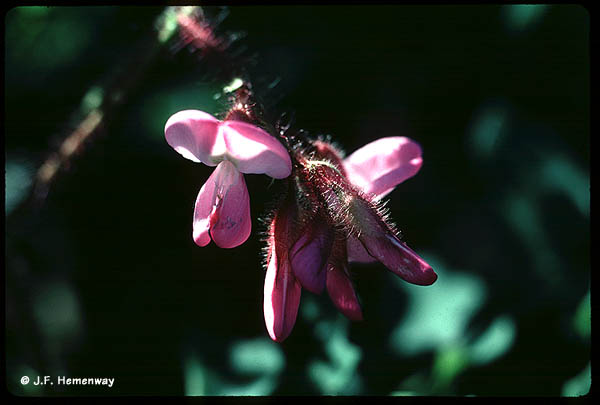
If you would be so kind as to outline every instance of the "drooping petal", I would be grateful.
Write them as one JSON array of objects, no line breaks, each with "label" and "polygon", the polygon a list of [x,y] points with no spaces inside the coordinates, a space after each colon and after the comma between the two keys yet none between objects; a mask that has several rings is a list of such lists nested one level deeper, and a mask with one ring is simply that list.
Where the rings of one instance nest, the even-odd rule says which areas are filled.
[{"label": "drooping petal", "polygon": [[363,247],[367,254],[377,259],[390,270],[408,282],[420,285],[429,285],[436,281],[437,276],[431,267],[404,243],[398,239],[392,226],[387,221],[375,202],[368,200],[358,194],[348,199],[347,212],[353,226],[354,234]]},{"label": "drooping petal", "polygon": [[352,283],[345,270],[336,266],[329,265],[327,271],[327,279],[326,283],[329,296],[336,307],[348,318],[354,321],[358,321],[363,319],[361,308]]},{"label": "drooping petal", "polygon": [[229,120],[222,123],[220,127],[227,150],[227,159],[233,161],[238,169],[241,173],[266,174],[277,179],[288,177],[291,172],[291,160],[287,151],[283,145],[275,138],[260,128],[248,123],[241,121]]},{"label": "drooping petal", "polygon": [[292,331],[296,320],[301,294],[301,285],[296,279],[292,271],[288,256],[288,241],[293,221],[289,207],[283,207],[277,213],[270,225],[268,242],[269,250],[264,288],[264,297],[263,306],[265,322],[270,337],[275,341],[280,342],[286,339]]},{"label": "drooping petal", "polygon": [[339,233],[335,237],[330,258],[328,263],[326,284],[328,293],[333,303],[345,316],[351,320],[356,321],[363,319],[361,308],[348,272],[348,266],[346,246],[346,235]]},{"label": "drooping petal", "polygon": [[199,110],[185,110],[176,113],[169,118],[165,125],[165,137],[169,145],[184,157],[195,162],[201,162],[209,166],[214,166],[224,159],[217,157],[223,155],[224,151],[223,139],[219,139],[219,129],[220,121],[211,115]]},{"label": "drooping petal", "polygon": [[362,235],[358,238],[363,244],[369,254],[376,258],[390,270],[401,278],[410,283],[424,286],[433,284],[437,280],[437,276],[432,267],[428,264],[403,242],[391,233],[386,233],[379,235]]},{"label": "drooping petal", "polygon": [[368,254],[368,253],[359,240],[354,236],[350,235],[348,238],[347,243],[348,261],[353,262],[368,263],[372,262],[377,261],[377,259]]},{"label": "drooping petal", "polygon": [[217,206],[215,212],[211,218],[210,233],[215,243],[222,248],[231,248],[239,245],[245,242],[251,233],[251,220],[249,195],[243,175],[239,172],[231,162],[224,161],[219,164],[217,169],[222,168],[220,175],[220,182],[217,197]]},{"label": "drooping petal", "polygon": [[217,192],[216,178],[218,174],[216,169],[203,185],[198,194],[195,202],[193,218],[193,239],[197,245],[203,247],[209,244],[211,240],[209,231],[211,214],[214,212]]},{"label": "drooping petal", "polygon": [[264,314],[266,327],[271,338],[275,341],[280,342],[286,339],[293,329],[297,315],[301,293],[301,285],[295,278],[287,260],[278,260],[277,255],[273,252],[267,268],[264,289]]},{"label": "drooping petal", "polygon": [[330,255],[333,241],[333,228],[322,219],[319,215],[311,221],[305,228],[301,234],[300,238],[296,241],[290,249],[289,255],[292,271],[303,287],[316,294],[321,294],[325,286],[327,261]]},{"label": "drooping petal", "polygon": [[195,205],[193,227],[193,236],[196,243],[200,246],[206,246],[210,241],[211,237],[220,248],[230,248],[238,246],[247,240],[251,231],[251,225],[249,197],[246,185],[243,176],[230,161],[222,161],[200,190]]},{"label": "drooping petal", "polygon": [[381,198],[393,190],[395,186],[415,175],[419,170],[422,164],[422,154],[421,147],[414,141],[405,137],[385,137],[370,143],[359,149],[344,160],[344,166],[348,179],[366,193],[372,193]]}]

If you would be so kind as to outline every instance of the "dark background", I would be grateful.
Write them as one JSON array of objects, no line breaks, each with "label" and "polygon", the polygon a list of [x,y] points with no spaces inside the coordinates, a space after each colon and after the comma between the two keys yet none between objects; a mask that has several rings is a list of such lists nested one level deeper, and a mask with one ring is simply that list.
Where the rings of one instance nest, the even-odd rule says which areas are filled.
[{"label": "dark background", "polygon": [[[299,395],[310,394],[375,395],[580,395],[590,388],[590,214],[589,199],[590,129],[589,13],[579,6],[386,6],[205,7],[210,22],[225,17],[215,30],[222,37],[238,36],[228,51],[251,78],[269,116],[295,112],[294,126],[316,134],[329,134],[348,154],[379,137],[405,135],[422,144],[424,164],[421,171],[388,195],[391,214],[409,245],[433,265],[440,278],[431,288],[404,284],[378,263],[351,266],[366,319],[359,323],[346,322],[326,297],[304,291],[295,330],[283,344],[272,343],[263,324],[262,218],[280,190],[267,176],[247,175],[254,231],[246,243],[232,250],[196,246],[191,238],[193,202],[212,169],[181,158],[164,141],[164,122],[176,111],[193,108],[222,115],[226,97],[213,98],[228,81],[213,58],[189,47],[179,50],[176,38],[158,48],[154,26],[163,9],[135,7],[15,8],[5,15],[6,301],[6,379],[9,392],[19,395]],[[37,168],[94,106],[120,92],[122,99],[107,110],[101,127],[61,170],[41,208],[33,210],[24,205]],[[19,384],[22,376],[115,377],[113,388],[89,386],[48,387]],[[150,61],[143,55],[157,48]]]}]

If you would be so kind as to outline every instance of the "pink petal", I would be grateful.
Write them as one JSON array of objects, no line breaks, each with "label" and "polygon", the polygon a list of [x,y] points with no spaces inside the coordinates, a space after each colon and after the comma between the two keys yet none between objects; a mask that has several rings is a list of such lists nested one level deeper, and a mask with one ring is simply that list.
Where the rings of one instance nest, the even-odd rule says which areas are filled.
[{"label": "pink petal", "polygon": [[327,224],[322,218],[317,217],[310,223],[302,233],[300,237],[291,248],[289,252],[291,267],[295,276],[303,287],[316,294],[321,294],[325,286],[327,261],[330,255],[334,236],[332,227]]},{"label": "pink petal", "polygon": [[383,216],[374,203],[358,195],[348,201],[348,212],[351,216],[355,235],[367,254],[377,259],[393,272],[408,282],[421,285],[429,285],[436,281],[437,276],[431,267],[395,236],[393,229],[385,220]]},{"label": "pink petal", "polygon": [[278,249],[272,247],[268,261],[267,269],[264,288],[264,302],[263,307],[266,327],[270,336],[274,341],[281,342],[287,338],[293,329],[297,315],[301,293],[301,286],[294,276],[286,256],[288,254],[282,254],[281,257],[276,253]]},{"label": "pink petal", "polygon": [[222,123],[221,128],[227,151],[227,159],[233,161],[242,173],[266,174],[277,179],[288,177],[291,172],[291,160],[285,147],[275,138],[262,129],[248,123],[240,121],[229,120]]},{"label": "pink petal", "polygon": [[170,117],[165,126],[165,136],[168,144],[184,157],[195,162],[201,162],[209,166],[214,166],[223,159],[214,157],[224,154],[224,146],[219,138],[219,120],[207,113],[196,110],[185,110],[176,113]]},{"label": "pink petal", "polygon": [[350,235],[347,241],[347,248],[348,260],[351,262],[355,262],[368,263],[373,262],[378,260],[371,256],[366,250],[363,246],[361,242],[354,236]]},{"label": "pink petal", "polygon": [[359,238],[370,255],[376,258],[390,270],[403,279],[408,282],[419,285],[428,285],[432,284],[437,280],[437,276],[433,269],[421,258],[403,242],[390,233],[386,233],[379,236],[375,236],[363,234]]},{"label": "pink petal", "polygon": [[220,248],[230,248],[238,246],[247,240],[251,231],[251,225],[249,197],[246,185],[243,176],[231,162],[223,161],[217,167],[201,189],[196,200],[193,224],[193,237],[198,246],[206,246],[210,241],[211,237]]},{"label": "pink petal", "polygon": [[336,307],[348,318],[354,321],[358,321],[363,319],[361,308],[350,278],[346,275],[346,270],[337,266],[329,265],[327,273],[327,281],[326,283],[329,296]]},{"label": "pink petal", "polygon": [[291,172],[291,160],[285,147],[275,138],[260,128],[246,122],[233,120],[221,122],[209,114],[198,110],[183,110],[170,117],[165,126],[165,137],[170,146],[187,159],[213,166],[224,160],[229,160],[243,173],[265,174],[278,179],[288,177]]},{"label": "pink petal", "polygon": [[289,336],[295,324],[301,293],[301,286],[294,276],[289,262],[288,249],[291,234],[295,232],[294,227],[297,217],[297,209],[293,198],[288,198],[278,209],[270,224],[268,242],[269,251],[267,259],[267,269],[264,288],[264,314],[266,327],[271,338],[276,341],[281,342]]},{"label": "pink petal", "polygon": [[395,186],[415,175],[419,170],[422,164],[422,154],[420,146],[414,141],[405,137],[385,137],[370,143],[359,149],[344,160],[344,166],[348,179],[366,193],[374,193],[380,198],[392,191]]}]

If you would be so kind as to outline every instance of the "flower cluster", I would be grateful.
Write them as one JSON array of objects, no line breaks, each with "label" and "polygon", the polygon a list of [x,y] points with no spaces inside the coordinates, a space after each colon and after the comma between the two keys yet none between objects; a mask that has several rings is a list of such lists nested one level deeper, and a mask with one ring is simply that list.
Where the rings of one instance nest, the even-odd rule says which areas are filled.
[{"label": "flower cluster", "polygon": [[362,312],[348,272],[348,261],[368,262],[378,260],[390,270],[408,282],[420,285],[430,285],[438,278],[433,269],[403,242],[399,239],[382,206],[380,198],[391,191],[396,185],[414,175],[419,169],[422,163],[420,146],[405,137],[390,137],[380,139],[358,150],[343,161],[340,153],[330,144],[321,140],[304,142],[292,150],[294,167],[288,193],[271,220],[268,237],[267,271],[264,289],[264,311],[267,330],[273,340],[282,341],[289,335],[295,323],[302,287],[319,295],[325,288],[335,306],[351,320],[362,320]]},{"label": "flower cluster", "polygon": [[249,196],[242,173],[266,174],[276,179],[286,179],[286,192],[268,222],[263,310],[266,326],[271,339],[281,342],[288,337],[295,324],[302,288],[319,295],[326,289],[334,305],[350,320],[362,320],[362,311],[348,271],[350,261],[365,262],[378,261],[407,282],[420,285],[430,285],[438,278],[433,269],[401,240],[381,204],[381,198],[390,192],[400,183],[416,174],[422,165],[421,149],[417,143],[405,137],[386,137],[368,144],[346,158],[330,143],[322,139],[310,140],[294,136],[284,136],[286,146],[263,129],[231,113],[223,122],[202,111],[188,110],[176,113],[165,123],[166,142],[184,157],[216,168],[201,189],[196,200],[193,219],[193,239],[200,246],[206,246],[212,240],[221,248],[232,248],[246,241],[251,231]]}]

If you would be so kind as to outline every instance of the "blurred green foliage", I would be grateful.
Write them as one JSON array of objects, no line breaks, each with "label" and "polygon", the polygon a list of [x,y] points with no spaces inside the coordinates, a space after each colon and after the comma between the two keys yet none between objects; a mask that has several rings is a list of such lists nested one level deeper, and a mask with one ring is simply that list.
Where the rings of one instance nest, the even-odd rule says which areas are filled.
[{"label": "blurred green foliage", "polygon": [[360,394],[362,389],[360,380],[360,376],[357,372],[357,368],[362,356],[361,349],[348,340],[348,320],[339,315],[336,320],[320,320],[315,326],[315,333],[321,342],[329,361],[313,360],[308,365],[308,373],[311,380],[317,387],[320,394],[327,395],[353,395]]},{"label": "blurred green foliage", "polygon": [[536,269],[540,277],[546,283],[556,286],[560,281],[561,274],[558,266],[559,260],[555,253],[550,247],[544,228],[537,200],[526,194],[515,194],[507,198],[506,207],[504,210],[507,220],[515,231],[515,233],[525,245],[530,253]]},{"label": "blurred green foliage", "polygon": [[65,65],[82,63],[82,56],[92,44],[94,30],[99,26],[93,22],[103,18],[109,18],[116,9],[108,7],[94,7],[83,13],[74,7],[52,7],[35,6],[31,7],[18,7],[10,9],[5,17],[6,27],[5,31],[6,49],[6,57],[12,62],[5,65],[9,76],[18,78],[19,84],[26,86],[32,86],[41,85],[44,81],[53,79],[51,74]]},{"label": "blurred green foliage", "polygon": [[503,126],[507,118],[507,113],[504,106],[488,106],[482,111],[477,112],[471,131],[471,135],[470,144],[477,158],[485,159],[489,158],[495,153],[501,142]]},{"label": "blurred green foliage", "polygon": [[568,397],[577,397],[587,395],[590,393],[591,385],[591,363],[590,363],[577,375],[565,383],[562,389],[562,395]]},{"label": "blurred green foliage", "polygon": [[540,171],[541,186],[546,190],[560,192],[570,199],[584,217],[589,217],[590,205],[590,182],[589,175],[578,165],[570,159],[558,153],[547,157],[543,162]]},{"label": "blurred green foliage", "polygon": [[483,332],[473,343],[469,348],[469,358],[474,364],[481,365],[490,363],[507,352],[515,342],[516,334],[516,326],[514,321],[510,316],[502,315],[494,319],[488,329]]},{"label": "blurred green foliage", "polygon": [[548,7],[548,5],[538,4],[518,4],[516,5],[509,5],[505,6],[505,16],[504,20],[507,28],[510,32],[517,33],[530,29],[537,23],[540,21],[544,13]]},{"label": "blurred green foliage", "polygon": [[193,354],[186,354],[185,361],[183,366],[185,382],[184,394],[187,396],[202,396],[207,395],[205,368],[199,360]]},{"label": "blurred green foliage", "polygon": [[34,174],[32,164],[26,160],[14,158],[7,158],[5,164],[5,214],[8,215],[27,195],[32,184],[33,174]]},{"label": "blurred green foliage", "polygon": [[591,304],[590,300],[591,296],[589,291],[581,301],[577,309],[573,320],[575,329],[580,336],[584,338],[590,338],[591,334]]},{"label": "blurred green foliage", "polygon": [[277,382],[285,364],[285,359],[278,345],[266,338],[256,338],[250,340],[238,341],[231,345],[229,351],[231,367],[236,376],[254,377],[251,382],[239,383],[230,382],[228,378],[218,374],[200,360],[200,356],[190,353],[186,353],[184,362],[185,396],[261,396],[270,395],[276,388]]},{"label": "blurred green foliage", "polygon": [[35,292],[33,306],[34,311],[33,315],[40,328],[42,334],[50,345],[73,345],[83,332],[83,322],[82,315],[79,308],[78,300],[70,286],[66,282],[53,281],[39,286],[39,291]]},{"label": "blurred green foliage", "polygon": [[222,111],[222,104],[215,100],[214,95],[220,93],[220,88],[214,84],[204,84],[200,82],[184,83],[177,87],[173,86],[164,89],[144,100],[140,111],[139,122],[143,124],[145,132],[152,134],[151,140],[162,143],[164,140],[164,133],[155,131],[156,128],[164,127],[165,123],[165,115],[169,116],[179,111],[189,109],[198,109],[216,115]]},{"label": "blurred green foliage", "polygon": [[[468,273],[450,271],[435,255],[429,254],[423,257],[435,268],[439,278],[435,284],[426,288],[415,288],[401,281],[396,284],[410,296],[407,314],[397,325],[390,337],[390,345],[395,352],[404,357],[413,357],[423,352],[434,351],[435,357],[432,366],[430,379],[422,377],[415,382],[409,383],[410,391],[417,395],[436,394],[453,394],[452,384],[462,371],[471,366],[479,366],[490,363],[508,352],[515,341],[516,325],[510,316],[506,315],[496,317],[486,329],[477,336],[470,332],[468,326],[472,321],[472,317],[485,303],[486,293],[483,280]],[[392,395],[398,395],[405,391],[393,391]]]},{"label": "blurred green foliage", "polygon": [[447,388],[458,375],[458,374],[468,367],[468,354],[462,346],[459,345],[439,348],[432,367],[432,376],[433,382],[431,390],[432,393],[445,393]]},{"label": "blurred green foliage", "polygon": [[238,342],[230,349],[230,360],[233,368],[239,372],[245,374],[271,374],[275,375],[280,372],[284,368],[285,360],[278,345],[267,339],[254,339],[256,340]]},{"label": "blurred green foliage", "polygon": [[425,288],[411,286],[398,278],[397,283],[398,287],[410,297],[406,316],[398,324],[390,337],[390,345],[396,352],[407,356],[419,354],[421,352],[460,343],[466,334],[469,322],[472,317],[484,302],[486,293],[484,284],[480,278],[466,273],[448,271],[443,263],[432,254],[421,255],[435,270],[438,275],[438,280],[432,286]]},{"label": "blurred green foliage", "polygon": [[87,114],[93,110],[100,107],[104,99],[104,89],[99,86],[92,86],[88,91],[83,97],[82,102],[82,109],[84,114]]}]

